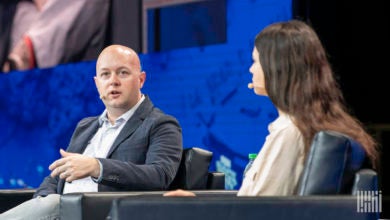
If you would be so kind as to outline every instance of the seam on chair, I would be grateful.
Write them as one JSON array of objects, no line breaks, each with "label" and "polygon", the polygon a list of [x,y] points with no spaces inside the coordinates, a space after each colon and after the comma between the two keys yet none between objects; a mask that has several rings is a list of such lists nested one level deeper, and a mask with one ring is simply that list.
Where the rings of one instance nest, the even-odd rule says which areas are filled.
[{"label": "seam on chair", "polygon": [[341,135],[345,140],[346,143],[342,144],[346,147],[343,153],[344,157],[342,171],[340,174],[339,178],[339,182],[337,186],[337,192],[340,193],[344,176],[345,174],[346,164],[348,160],[348,152],[351,148],[351,144],[350,140],[346,137]]},{"label": "seam on chair", "polygon": [[[312,157],[309,153],[308,161],[306,165],[307,168],[308,166],[308,172],[307,172],[304,174],[302,184],[303,182],[303,192],[304,194],[307,189],[307,180],[309,175],[310,175],[312,168],[313,155]],[[318,141],[318,136],[314,136],[316,137],[314,138],[313,143],[319,142]],[[317,150],[317,148],[314,148],[313,153],[314,156]]]},{"label": "seam on chair", "polygon": [[188,179],[190,175],[187,174],[192,170],[191,163],[192,165],[192,163],[194,152],[194,148],[190,148],[189,150],[188,148],[189,154],[188,158],[185,158],[189,160],[185,161],[186,164],[187,162],[189,163],[185,165],[186,169],[184,170],[186,171],[185,178],[186,188],[190,188],[188,184],[191,181],[188,181]]}]

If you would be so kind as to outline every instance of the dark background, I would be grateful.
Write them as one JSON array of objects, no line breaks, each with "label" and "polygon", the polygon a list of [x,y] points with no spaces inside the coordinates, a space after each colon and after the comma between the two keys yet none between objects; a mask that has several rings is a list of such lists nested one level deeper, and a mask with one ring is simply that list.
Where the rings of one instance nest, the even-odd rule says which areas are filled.
[{"label": "dark background", "polygon": [[389,57],[387,54],[389,47],[389,34],[390,28],[388,12],[389,8],[385,6],[385,1],[361,1],[311,0],[295,0],[294,17],[303,19],[312,24],[319,35],[329,53],[330,59],[336,73],[340,78],[339,80],[347,101],[352,107],[356,115],[363,121],[370,124],[386,123],[390,123],[390,119],[388,115],[389,109],[382,100],[386,95],[386,87],[388,83],[385,79],[387,70],[386,63]]},{"label": "dark background", "polygon": [[390,131],[389,105],[386,103],[389,93],[388,72],[389,54],[389,33],[390,29],[389,18],[389,8],[384,0],[358,1],[316,0],[295,0],[293,3],[293,11],[294,17],[305,20],[311,24],[317,32],[329,54],[329,58],[338,77],[341,88],[343,90],[345,99],[352,111],[368,128],[376,138],[380,144],[381,150],[380,187],[383,197],[383,215],[389,218],[389,214],[386,210],[389,198],[389,181],[385,179],[389,159]]}]

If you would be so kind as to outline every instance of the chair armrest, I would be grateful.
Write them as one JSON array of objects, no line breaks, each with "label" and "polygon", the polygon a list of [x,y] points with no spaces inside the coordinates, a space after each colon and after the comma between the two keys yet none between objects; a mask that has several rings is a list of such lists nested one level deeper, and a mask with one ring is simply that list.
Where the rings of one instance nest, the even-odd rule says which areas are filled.
[{"label": "chair armrest", "polygon": [[[127,198],[148,197],[163,197],[163,193],[167,191],[136,191],[132,192],[100,192],[78,193],[71,193],[62,195],[60,199],[60,219],[64,219],[81,220],[85,219],[102,220],[106,220],[106,218],[109,214],[112,203],[114,200],[126,197]],[[199,190],[197,191],[193,191],[197,196],[202,197],[213,197],[228,196],[235,197],[238,191],[234,190]]]},{"label": "chair armrest", "polygon": [[34,189],[7,189],[3,190],[0,190],[0,213],[1,213],[22,203],[32,198],[36,190]]},{"label": "chair armrest", "polygon": [[225,189],[225,174],[222,172],[213,171],[208,173],[207,184],[207,189]]},{"label": "chair armrest", "polygon": [[71,193],[62,195],[60,199],[60,219],[64,219],[81,220],[86,219],[101,220],[105,220],[109,213],[112,201],[119,198],[143,195],[158,195],[162,198],[163,191],[151,191],[143,192],[100,192],[78,193]]},{"label": "chair armrest", "polygon": [[238,190],[223,190],[215,189],[217,190],[212,190],[206,189],[208,190],[197,190],[191,191],[196,194],[197,197],[237,197]]},{"label": "chair armrest", "polygon": [[361,169],[363,170],[359,170],[355,175],[355,177],[352,190],[352,195],[357,195],[359,191],[377,191],[378,189],[378,179],[377,174],[374,170],[370,169]]},{"label": "chair armrest", "polygon": [[154,219],[165,220],[196,220],[200,219],[205,220],[225,220],[248,219],[273,219],[280,220],[285,219],[298,220],[312,220],[313,218],[319,220],[353,220],[376,220],[378,217],[377,213],[360,213],[356,211],[356,197],[351,195],[345,196],[274,196],[252,197],[233,197],[231,196],[221,197],[143,197],[121,198],[113,201],[111,212],[111,220],[131,219],[154,220]]}]

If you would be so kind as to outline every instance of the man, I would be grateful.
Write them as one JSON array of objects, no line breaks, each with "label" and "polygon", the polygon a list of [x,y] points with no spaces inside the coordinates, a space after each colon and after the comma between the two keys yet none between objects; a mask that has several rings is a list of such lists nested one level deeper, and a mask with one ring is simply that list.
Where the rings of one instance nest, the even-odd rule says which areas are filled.
[{"label": "man", "polygon": [[146,79],[146,73],[142,71],[139,58],[134,50],[120,45],[111,45],[104,49],[98,57],[96,68],[95,84],[106,109],[100,116],[85,118],[78,123],[66,151],[60,150],[61,158],[53,162],[49,167],[51,173],[42,183],[34,194],[34,198],[0,215],[0,219],[19,219],[22,214],[32,219],[38,219],[44,217],[51,219],[57,218],[59,214],[59,195],[64,193],[79,192],[148,190],[166,190],[174,178],[180,163],[182,152],[182,138],[181,127],[176,119],[155,108],[147,95],[142,94],[141,89]]}]

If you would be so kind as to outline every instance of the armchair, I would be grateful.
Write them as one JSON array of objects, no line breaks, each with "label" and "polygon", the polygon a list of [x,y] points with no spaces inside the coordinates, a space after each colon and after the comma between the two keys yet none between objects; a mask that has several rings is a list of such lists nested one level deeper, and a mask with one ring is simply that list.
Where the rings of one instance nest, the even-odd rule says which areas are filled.
[{"label": "armchair", "polygon": [[215,171],[209,172],[209,165],[213,155],[211,151],[206,150],[196,147],[192,147],[184,149],[180,166],[177,174],[175,178],[171,184],[170,189],[178,189],[178,188],[190,190],[213,189],[225,189],[225,177],[224,173]]},{"label": "armchair", "polygon": [[[169,189],[175,189],[179,188],[191,190],[223,190],[225,186],[225,176],[223,172],[209,171],[209,165],[212,158],[212,152],[196,147],[191,147],[183,150],[182,160],[177,174]],[[159,192],[127,192],[103,193],[99,192],[95,193],[76,193],[63,195],[61,199],[61,209],[66,211],[61,212],[67,217],[63,219],[90,219],[82,216],[93,216],[93,219],[101,219],[108,214],[112,200],[126,196],[134,196],[142,194],[157,194],[161,195],[162,191]],[[9,209],[29,199],[31,199],[36,189],[31,189],[23,190],[17,189],[15,190],[0,190],[0,213]],[[68,218],[68,214],[72,215]]]},{"label": "armchair", "polygon": [[232,193],[218,192],[219,196],[211,193],[205,192],[196,197],[191,198],[163,197],[159,196],[149,197],[125,197],[112,201],[111,216],[113,220],[125,219],[130,217],[136,219],[190,219],[216,220],[241,219],[290,219],[294,220],[317,219],[344,219],[355,219],[376,220],[379,216],[379,212],[358,212],[357,193],[361,191],[369,191],[378,190],[377,172],[365,165],[366,155],[362,147],[348,136],[332,131],[321,131],[315,135],[298,187],[297,195],[289,196],[275,196],[241,197],[232,196]]},{"label": "armchair", "polygon": [[298,195],[325,195],[346,194],[355,195],[358,190],[378,190],[377,173],[365,164],[367,158],[364,150],[362,146],[346,135],[332,131],[321,131],[316,134],[312,143],[300,181],[298,188]]},{"label": "armchair", "polygon": [[[183,153],[181,163],[178,172],[169,189],[171,190],[180,188],[190,190],[204,190],[211,193],[215,193],[215,191],[224,190],[225,178],[224,173],[213,171],[209,172],[209,165],[213,155],[210,151],[196,147],[191,147],[183,150]],[[81,219],[95,219],[93,220],[104,219],[108,215],[110,210],[112,201],[119,198],[128,197],[136,198],[140,196],[147,197],[156,196],[161,197],[164,191],[149,191],[147,192],[115,192],[77,193],[65,194],[61,196],[60,211],[61,219],[70,219],[74,220]]]}]

